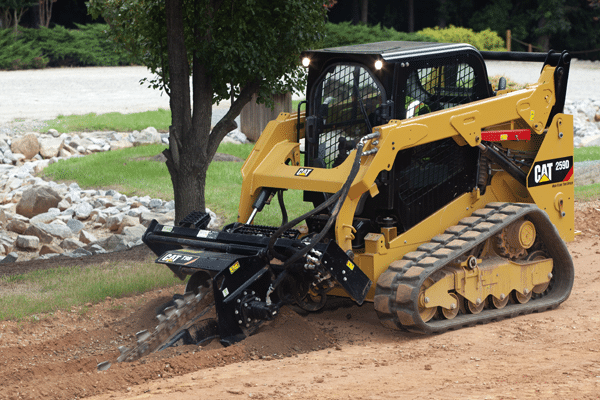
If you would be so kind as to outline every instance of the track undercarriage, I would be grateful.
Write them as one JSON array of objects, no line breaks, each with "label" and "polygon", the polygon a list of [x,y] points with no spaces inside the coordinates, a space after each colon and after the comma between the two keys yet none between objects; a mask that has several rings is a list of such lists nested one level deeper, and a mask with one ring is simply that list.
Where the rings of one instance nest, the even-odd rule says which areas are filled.
[{"label": "track undercarriage", "polygon": [[555,308],[569,296],[574,276],[573,263],[565,245],[543,211],[531,204],[492,203],[460,221],[458,225],[449,227],[445,232],[391,264],[388,270],[379,277],[374,302],[375,308],[385,326],[423,333],[437,333],[472,325]]}]

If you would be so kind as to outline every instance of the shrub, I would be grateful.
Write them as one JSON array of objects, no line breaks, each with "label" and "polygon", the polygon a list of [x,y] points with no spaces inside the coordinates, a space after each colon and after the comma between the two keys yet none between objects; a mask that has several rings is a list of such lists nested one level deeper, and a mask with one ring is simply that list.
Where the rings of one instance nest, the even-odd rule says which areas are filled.
[{"label": "shrub", "polygon": [[379,25],[373,26],[369,26],[361,24],[357,25],[352,25],[349,21],[336,24],[330,23],[326,24],[326,30],[325,37],[321,44],[321,48],[337,47],[358,44],[386,41],[431,41],[431,39],[422,34],[399,32],[391,28],[386,28]]},{"label": "shrub", "polygon": [[504,40],[494,32],[488,29],[477,33],[472,30],[467,28],[457,27],[451,25],[447,28],[441,28],[437,27],[433,28],[426,28],[416,33],[432,39],[437,42],[448,43],[469,43],[479,50],[504,51]]},{"label": "shrub", "polygon": [[10,69],[14,70],[19,69],[44,68],[48,62],[48,58],[44,57],[41,48],[34,42],[29,42],[25,41],[20,37],[14,35],[14,29],[2,29],[0,32],[0,69]]},{"label": "shrub", "polygon": [[101,24],[91,24],[87,25],[77,25],[78,29],[70,30],[58,25],[53,28],[24,29],[22,35],[26,40],[36,42],[49,59],[49,66],[107,66],[128,65],[135,61],[131,57],[118,51],[115,45],[109,39],[107,33],[108,26]]},{"label": "shrub", "polygon": [[326,24],[326,32],[325,37],[321,43],[321,47],[326,48],[368,43],[386,41],[413,41],[430,42],[453,43],[468,43],[480,50],[504,51],[504,40],[494,32],[488,29],[480,32],[475,32],[471,29],[452,26],[442,29],[438,27],[432,28],[427,28],[415,33],[398,32],[392,28],[385,28],[380,25],[372,26],[368,26],[363,24],[353,25],[349,22],[344,22],[336,24],[330,23]]},{"label": "shrub", "polygon": [[11,29],[0,30],[0,69],[15,69],[42,68],[46,66],[111,66],[135,64],[137,60],[128,55],[118,51],[116,46],[108,37],[107,32],[108,26],[101,24],[91,24],[87,25],[77,25],[78,29],[70,30],[58,25],[52,29],[42,27],[38,29],[20,28],[16,37]]}]

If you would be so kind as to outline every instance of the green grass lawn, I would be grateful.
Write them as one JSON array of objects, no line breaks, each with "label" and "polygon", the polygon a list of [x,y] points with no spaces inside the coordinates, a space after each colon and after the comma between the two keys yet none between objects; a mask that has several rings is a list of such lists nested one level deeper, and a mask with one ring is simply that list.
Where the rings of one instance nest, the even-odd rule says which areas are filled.
[{"label": "green grass lawn", "polygon": [[149,290],[173,286],[181,283],[169,269],[150,260],[145,263],[130,263],[125,260],[119,263],[81,268],[72,267],[68,268],[62,267],[44,270],[18,275],[0,277],[0,320],[11,319],[19,320],[35,314],[52,312],[59,309],[64,310],[87,303],[94,303],[102,301],[107,297],[116,298],[143,293]]}]

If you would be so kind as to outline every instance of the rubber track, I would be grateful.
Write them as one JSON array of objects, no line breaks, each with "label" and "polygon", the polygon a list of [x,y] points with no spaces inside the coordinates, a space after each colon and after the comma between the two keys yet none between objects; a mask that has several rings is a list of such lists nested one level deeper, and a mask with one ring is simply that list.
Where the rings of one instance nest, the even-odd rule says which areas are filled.
[{"label": "rubber track", "polygon": [[187,301],[168,319],[158,324],[154,331],[150,335],[146,335],[137,341],[136,346],[130,349],[124,349],[116,361],[120,362],[129,362],[134,361],[151,353],[158,349],[164,344],[168,343],[170,339],[183,329],[187,328],[208,312],[214,306],[214,293],[212,287],[207,288],[203,287],[199,294]]},{"label": "rubber track", "polygon": [[[403,329],[423,334],[437,333],[531,313],[554,309],[569,297],[574,279],[574,269],[572,259],[564,242],[544,211],[540,210],[535,204],[519,203],[490,203],[485,208],[477,210],[469,217],[462,219],[457,225],[449,227],[444,233],[435,237],[429,242],[419,246],[417,250],[406,254],[401,260],[393,262],[385,273],[381,275],[377,283],[374,304],[382,323],[390,328]],[[525,216],[533,222],[538,236],[545,245],[554,263],[552,283],[542,296],[535,296],[526,304],[508,304],[502,309],[485,308],[480,314],[468,314],[460,313],[453,319],[433,319],[424,323],[418,311],[418,298],[419,290],[425,280],[454,260],[501,231],[507,225]]]}]

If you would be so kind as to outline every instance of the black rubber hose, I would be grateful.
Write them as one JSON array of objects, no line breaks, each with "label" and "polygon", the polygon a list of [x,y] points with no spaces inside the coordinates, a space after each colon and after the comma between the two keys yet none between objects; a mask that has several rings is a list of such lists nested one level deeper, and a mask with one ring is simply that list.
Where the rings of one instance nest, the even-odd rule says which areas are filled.
[{"label": "black rubber hose", "polygon": [[284,202],[283,195],[283,189],[281,189],[277,191],[277,196],[282,215],[282,225],[284,225],[288,223],[288,217]]},{"label": "black rubber hose", "polygon": [[[346,199],[351,186],[359,170],[364,143],[358,142],[356,154],[350,173],[346,181],[340,190],[329,199],[318,207],[288,223],[287,225],[295,226],[299,222],[305,219],[324,208],[324,204],[331,202],[332,199],[337,198],[335,205],[332,210],[329,218],[325,226],[318,235],[314,236],[308,245],[298,251],[284,262],[283,267],[285,270],[302,257],[303,257],[319,243],[331,227],[337,218],[343,204]],[[273,235],[269,243],[269,252],[279,258],[282,256],[272,249],[277,238],[286,230],[290,228],[284,225],[277,230]]]}]

